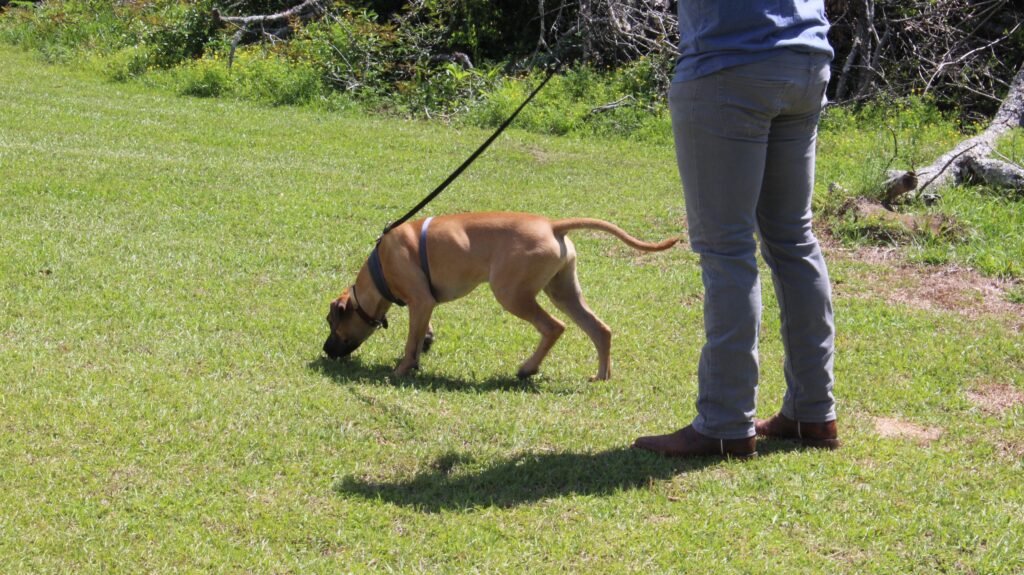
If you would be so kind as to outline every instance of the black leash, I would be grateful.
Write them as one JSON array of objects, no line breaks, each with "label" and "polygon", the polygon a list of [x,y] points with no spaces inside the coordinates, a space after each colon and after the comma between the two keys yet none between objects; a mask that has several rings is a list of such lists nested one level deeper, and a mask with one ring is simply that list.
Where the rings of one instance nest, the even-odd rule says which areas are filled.
[{"label": "black leash", "polygon": [[557,72],[558,66],[551,66],[541,83],[534,89],[520,106],[498,127],[496,131],[445,180],[406,214],[396,221],[386,225],[377,241],[378,245],[384,235],[407,221],[449,186],[465,169],[469,167],[514,120],[525,107],[540,91]]}]

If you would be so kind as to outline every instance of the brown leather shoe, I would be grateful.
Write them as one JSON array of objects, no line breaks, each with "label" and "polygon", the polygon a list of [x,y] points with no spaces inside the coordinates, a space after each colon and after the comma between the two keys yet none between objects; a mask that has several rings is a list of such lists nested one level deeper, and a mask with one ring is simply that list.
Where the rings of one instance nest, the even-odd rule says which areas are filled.
[{"label": "brown leather shoe", "polygon": [[757,435],[766,437],[797,440],[807,447],[821,448],[833,450],[840,446],[837,433],[836,420],[821,423],[801,422],[790,419],[780,413],[768,419],[764,420],[755,419],[755,430]]},{"label": "brown leather shoe", "polygon": [[741,458],[749,458],[757,455],[755,436],[743,439],[717,439],[706,436],[698,432],[690,425],[671,434],[641,437],[635,440],[631,447],[651,451],[667,457],[726,456]]}]

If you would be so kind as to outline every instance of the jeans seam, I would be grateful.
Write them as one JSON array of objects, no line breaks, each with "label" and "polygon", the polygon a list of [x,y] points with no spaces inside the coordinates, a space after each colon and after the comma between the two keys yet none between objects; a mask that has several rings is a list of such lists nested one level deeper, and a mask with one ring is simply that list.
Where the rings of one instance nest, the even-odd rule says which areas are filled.
[{"label": "jeans seam", "polygon": [[[789,371],[793,371],[791,352],[792,348],[792,341],[789,331],[791,327],[790,322],[785,320],[785,312],[789,307],[785,284],[777,270],[778,266],[778,259],[774,253],[770,242],[766,240],[761,230],[760,237],[765,252],[770,260],[769,264],[772,269],[773,283],[778,276],[778,291],[781,295],[780,308],[781,321],[786,326],[781,329],[785,351],[785,363],[788,363]],[[793,374],[793,389],[789,390],[788,384],[786,389],[791,391],[791,412],[794,417],[798,417],[796,408],[800,385],[796,380],[795,374]],[[759,222],[763,219],[758,215]],[[784,363],[784,378],[786,369]],[[758,227],[763,230],[763,225]]]}]

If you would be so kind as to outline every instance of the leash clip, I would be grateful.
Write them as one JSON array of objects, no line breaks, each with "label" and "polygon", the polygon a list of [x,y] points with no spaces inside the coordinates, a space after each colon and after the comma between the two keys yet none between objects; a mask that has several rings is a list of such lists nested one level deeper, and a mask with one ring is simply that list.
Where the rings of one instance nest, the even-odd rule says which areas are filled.
[{"label": "leash clip", "polygon": [[375,241],[375,245],[379,246],[384,236],[391,230],[392,222],[388,221],[384,227],[381,233]]}]

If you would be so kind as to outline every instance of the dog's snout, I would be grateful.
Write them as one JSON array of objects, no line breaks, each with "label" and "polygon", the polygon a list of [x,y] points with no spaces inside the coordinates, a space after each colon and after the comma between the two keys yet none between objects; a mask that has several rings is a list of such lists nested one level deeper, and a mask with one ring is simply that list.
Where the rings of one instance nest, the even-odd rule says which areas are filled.
[{"label": "dog's snout", "polygon": [[333,343],[331,338],[328,338],[325,342],[323,346],[323,351],[329,358],[334,359],[336,358],[336,354]]},{"label": "dog's snout", "polygon": [[344,340],[332,335],[325,342],[323,348],[324,353],[331,359],[337,359],[347,357],[356,349],[360,346],[362,342],[351,342]]}]

